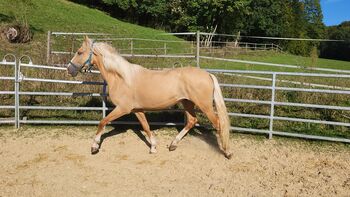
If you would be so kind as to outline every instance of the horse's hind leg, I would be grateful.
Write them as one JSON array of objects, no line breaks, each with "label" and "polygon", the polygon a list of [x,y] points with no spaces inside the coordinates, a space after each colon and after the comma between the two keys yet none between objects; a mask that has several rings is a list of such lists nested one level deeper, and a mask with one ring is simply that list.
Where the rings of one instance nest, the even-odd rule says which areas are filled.
[{"label": "horse's hind leg", "polygon": [[156,150],[156,140],[153,133],[151,131],[145,115],[144,112],[135,112],[135,114],[142,126],[144,130],[147,134],[149,138],[151,146],[150,151],[150,153],[154,153],[158,152]]},{"label": "horse's hind leg", "polygon": [[194,103],[192,101],[186,100],[182,100],[184,101],[181,101],[184,107],[187,120],[187,122],[185,126],[182,130],[175,138],[172,142],[169,148],[170,151],[174,151],[177,147],[177,145],[183,137],[187,134],[190,129],[194,127],[198,120],[197,119],[195,113],[194,107]]}]

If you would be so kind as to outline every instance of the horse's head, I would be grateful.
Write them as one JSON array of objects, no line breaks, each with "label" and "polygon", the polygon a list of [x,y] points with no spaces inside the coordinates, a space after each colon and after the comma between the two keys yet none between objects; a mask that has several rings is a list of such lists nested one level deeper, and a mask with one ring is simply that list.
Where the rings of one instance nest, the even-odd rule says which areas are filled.
[{"label": "horse's head", "polygon": [[82,46],[78,49],[71,61],[69,63],[67,68],[68,74],[69,74],[74,77],[79,73],[77,72],[89,71],[92,69],[93,63],[92,63],[94,56],[93,50],[93,46],[94,42],[86,36],[85,35],[84,40]]}]

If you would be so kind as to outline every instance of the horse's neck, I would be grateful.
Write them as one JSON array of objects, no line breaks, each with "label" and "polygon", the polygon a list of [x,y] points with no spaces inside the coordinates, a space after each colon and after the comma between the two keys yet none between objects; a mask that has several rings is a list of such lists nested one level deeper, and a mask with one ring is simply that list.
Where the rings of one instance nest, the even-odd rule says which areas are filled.
[{"label": "horse's neck", "polygon": [[[114,58],[114,62],[108,62],[104,61],[103,57],[101,55],[97,63],[98,64],[98,68],[103,78],[108,84],[110,86],[114,84],[112,83],[117,83],[120,85],[122,84],[127,85],[131,85],[131,83],[134,77],[136,72],[142,67],[128,62],[124,59],[116,59],[120,57],[118,57]],[[106,63],[110,65],[106,66]]]},{"label": "horse's neck", "polygon": [[107,72],[115,72],[124,80],[126,84],[130,85],[133,80],[135,76],[135,75],[140,68],[140,66],[133,64],[130,63],[118,54],[112,54],[112,56],[107,59],[105,59],[104,64],[105,67]]}]

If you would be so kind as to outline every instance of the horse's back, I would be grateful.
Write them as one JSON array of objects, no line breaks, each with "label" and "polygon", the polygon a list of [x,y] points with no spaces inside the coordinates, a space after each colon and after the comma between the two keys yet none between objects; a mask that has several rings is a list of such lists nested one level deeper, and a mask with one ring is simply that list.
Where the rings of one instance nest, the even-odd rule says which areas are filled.
[{"label": "horse's back", "polygon": [[185,68],[181,68],[181,81],[183,81],[183,86],[186,91],[187,97],[191,100],[197,100],[208,96],[211,98],[213,91],[214,85],[213,87],[213,82],[208,72],[202,69],[194,67],[183,67]]},{"label": "horse's back", "polygon": [[166,74],[164,75],[165,81],[171,80],[172,83],[175,83],[181,86],[178,88],[184,88],[188,90],[189,91],[193,91],[193,89],[201,90],[204,89],[212,89],[213,85],[212,84],[212,80],[209,73],[206,71],[202,69],[195,67],[180,67],[182,68],[177,68],[165,71]]},{"label": "horse's back", "polygon": [[144,72],[139,75],[135,85],[135,97],[139,106],[137,107],[149,109],[151,108],[160,109],[174,104],[181,100],[186,99],[194,101],[207,97],[210,99],[212,98],[213,88],[212,78],[211,80],[209,73],[204,70],[198,68],[192,67],[182,67],[184,68],[179,68],[160,71],[144,70]]}]

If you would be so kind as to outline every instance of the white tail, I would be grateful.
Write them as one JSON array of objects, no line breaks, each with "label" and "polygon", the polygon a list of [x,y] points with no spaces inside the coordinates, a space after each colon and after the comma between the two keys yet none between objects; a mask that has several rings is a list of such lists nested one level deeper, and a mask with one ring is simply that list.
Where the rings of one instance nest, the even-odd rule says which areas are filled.
[{"label": "white tail", "polygon": [[231,153],[229,151],[229,140],[230,122],[229,115],[228,117],[227,109],[225,105],[223,96],[217,79],[214,75],[210,74],[214,84],[214,101],[216,108],[219,120],[219,128],[218,133],[221,140],[220,142],[219,140],[219,144],[224,152],[226,157],[229,158],[231,157]]}]

